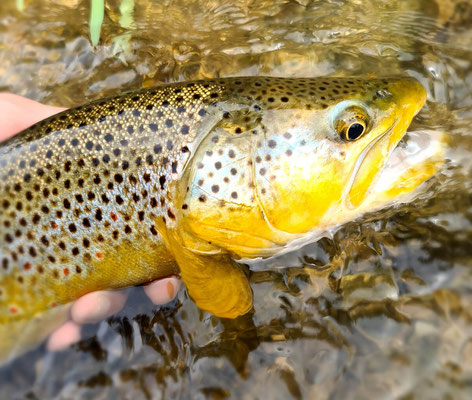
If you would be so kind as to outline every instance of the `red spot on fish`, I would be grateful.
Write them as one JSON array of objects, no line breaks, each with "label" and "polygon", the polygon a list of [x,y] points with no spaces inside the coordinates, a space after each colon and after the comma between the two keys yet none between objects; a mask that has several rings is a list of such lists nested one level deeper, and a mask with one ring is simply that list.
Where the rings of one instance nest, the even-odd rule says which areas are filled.
[{"label": "red spot on fish", "polygon": [[69,270],[68,268],[64,268],[63,272],[65,276],[68,276],[70,271]]},{"label": "red spot on fish", "polygon": [[51,227],[55,229],[56,228],[59,226],[54,222],[51,222]]},{"label": "red spot on fish", "polygon": [[24,269],[26,270],[30,270],[31,268],[31,264],[28,262],[27,261],[24,265]]},{"label": "red spot on fish", "polygon": [[57,306],[57,302],[56,304],[55,302],[51,304],[52,309],[53,308]]},{"label": "red spot on fish", "polygon": [[102,258],[103,256],[104,255],[100,252],[97,252],[96,254],[97,258]]},{"label": "red spot on fish", "polygon": [[111,211],[110,215],[113,221],[116,221],[118,219],[116,214],[112,212]]},{"label": "red spot on fish", "polygon": [[14,307],[10,307],[9,310],[10,313],[12,314],[16,314],[18,311],[18,309]]}]

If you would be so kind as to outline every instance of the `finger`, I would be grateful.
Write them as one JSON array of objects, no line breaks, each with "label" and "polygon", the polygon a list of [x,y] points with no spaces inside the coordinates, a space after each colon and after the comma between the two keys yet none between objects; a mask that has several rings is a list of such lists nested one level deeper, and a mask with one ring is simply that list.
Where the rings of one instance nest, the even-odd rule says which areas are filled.
[{"label": "finger", "polygon": [[154,304],[159,305],[166,304],[174,298],[178,291],[181,285],[181,279],[176,276],[171,276],[169,277],[160,279],[152,282],[148,284],[144,285],[144,290],[146,294]]},{"label": "finger", "polygon": [[48,350],[54,351],[58,351],[62,350],[79,341],[81,337],[80,334],[80,326],[72,321],[68,321],[53,332],[49,337],[46,345]]},{"label": "finger", "polygon": [[9,93],[0,93],[0,120],[2,123],[0,129],[0,140],[3,140],[15,134],[39,121],[64,110],[64,108],[48,106],[20,96]]},{"label": "finger", "polygon": [[83,296],[76,300],[71,309],[71,318],[75,323],[84,324],[96,323],[114,314],[122,309],[126,301],[127,295],[127,290],[118,290],[116,291],[99,291],[90,293]]}]

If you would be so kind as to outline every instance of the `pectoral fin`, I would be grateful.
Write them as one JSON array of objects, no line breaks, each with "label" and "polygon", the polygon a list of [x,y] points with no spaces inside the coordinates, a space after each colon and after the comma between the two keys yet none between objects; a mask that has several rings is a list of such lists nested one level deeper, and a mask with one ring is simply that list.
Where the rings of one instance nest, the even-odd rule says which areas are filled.
[{"label": "pectoral fin", "polygon": [[186,248],[180,246],[173,252],[180,269],[181,276],[187,288],[189,294],[200,309],[207,311],[218,317],[227,318],[235,318],[245,314],[252,309],[252,293],[246,276],[241,267],[226,254],[203,255],[194,252]]}]

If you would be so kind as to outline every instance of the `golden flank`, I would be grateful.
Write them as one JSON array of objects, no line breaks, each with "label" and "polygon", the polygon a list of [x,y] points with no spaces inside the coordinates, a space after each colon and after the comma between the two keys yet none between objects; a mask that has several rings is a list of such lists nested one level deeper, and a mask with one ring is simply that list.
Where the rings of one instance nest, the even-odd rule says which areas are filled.
[{"label": "golden flank", "polygon": [[181,83],[146,89],[88,104],[54,115],[2,143],[0,149],[0,321],[4,324],[29,318],[93,291],[140,284],[173,273],[180,273],[190,295],[200,308],[221,317],[234,318],[252,309],[252,294],[245,275],[236,260],[272,256],[307,238],[382,205],[415,188],[436,171],[435,163],[416,166],[390,182],[383,182],[383,189],[374,193],[373,189],[389,157],[426,99],[425,89],[412,78],[365,79],[353,78],[285,78],[251,77]]}]

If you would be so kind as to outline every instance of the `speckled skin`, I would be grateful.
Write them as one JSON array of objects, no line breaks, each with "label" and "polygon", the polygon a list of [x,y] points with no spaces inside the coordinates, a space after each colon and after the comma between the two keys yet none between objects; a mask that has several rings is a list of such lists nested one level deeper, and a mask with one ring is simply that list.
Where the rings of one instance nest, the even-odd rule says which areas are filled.
[{"label": "speckled skin", "polygon": [[[354,144],[344,142],[332,132],[326,118],[342,101],[351,100],[376,109],[370,114],[373,136],[377,121],[383,133],[388,129],[386,113],[394,115],[399,132],[389,143],[388,152],[398,141],[424,100],[396,93],[421,89],[413,80],[368,80],[340,78],[294,79],[262,78],[236,78],[175,84],[142,90],[71,109],[42,121],[0,145],[0,321],[8,321],[29,316],[75,299],[88,292],[138,284],[180,271],[190,294],[201,308],[224,317],[235,317],[251,309],[251,293],[244,274],[231,258],[266,256],[317,227],[322,222],[340,222],[325,217],[342,195],[335,191],[345,186],[358,156],[372,139]],[[309,168],[318,147],[329,139],[332,143],[329,156],[347,167],[344,171],[336,167],[346,178],[327,173],[326,181],[339,179],[339,185],[328,190],[316,188],[315,183],[324,180],[297,166],[297,179],[289,196],[285,192],[294,176],[287,172],[300,163]],[[405,106],[412,103],[412,109],[402,115],[391,104]],[[313,212],[298,215],[287,201]],[[296,186],[305,179],[315,186]],[[313,205],[297,204],[298,199],[305,199]],[[313,202],[315,188],[320,200]],[[326,166],[329,159],[318,158]]]}]

